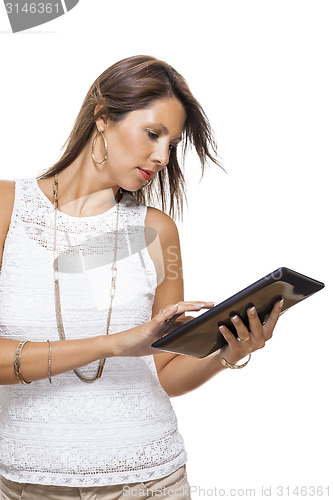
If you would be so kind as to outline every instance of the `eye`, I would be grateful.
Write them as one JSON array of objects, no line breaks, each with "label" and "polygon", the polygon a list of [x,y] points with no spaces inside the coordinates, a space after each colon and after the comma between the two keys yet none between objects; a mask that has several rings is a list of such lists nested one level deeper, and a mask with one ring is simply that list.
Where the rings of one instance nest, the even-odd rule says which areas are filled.
[{"label": "eye", "polygon": [[[152,140],[156,141],[159,139],[160,135],[159,133],[151,130],[146,130],[148,137]],[[169,147],[169,154],[173,151],[175,151],[177,147],[178,146],[174,144],[170,144]]]},{"label": "eye", "polygon": [[152,140],[157,140],[159,137],[160,136],[156,133],[148,130],[147,133],[149,138],[154,139]]}]

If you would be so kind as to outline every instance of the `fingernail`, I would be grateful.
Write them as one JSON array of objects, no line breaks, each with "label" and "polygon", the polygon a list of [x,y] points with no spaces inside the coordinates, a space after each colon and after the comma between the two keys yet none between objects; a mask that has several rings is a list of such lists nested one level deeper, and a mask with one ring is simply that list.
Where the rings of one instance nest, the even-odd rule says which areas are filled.
[{"label": "fingernail", "polygon": [[239,317],[237,315],[233,315],[231,319],[235,322],[237,322],[235,323],[239,322]]},{"label": "fingernail", "polygon": [[284,303],[284,299],[281,299],[279,303],[279,307],[282,309]]},{"label": "fingernail", "polygon": [[256,308],[253,306],[250,310],[250,314],[255,315],[256,313]]},{"label": "fingernail", "polygon": [[174,304],[176,305],[171,306],[169,310],[170,311],[172,311],[178,309],[178,304]]},{"label": "fingernail", "polygon": [[220,331],[225,331],[226,329],[227,328],[223,325],[222,324],[219,328]]},{"label": "fingernail", "polygon": [[204,304],[207,306],[207,305],[209,306],[213,305],[211,306],[215,306],[216,303],[212,301],[208,301]]}]

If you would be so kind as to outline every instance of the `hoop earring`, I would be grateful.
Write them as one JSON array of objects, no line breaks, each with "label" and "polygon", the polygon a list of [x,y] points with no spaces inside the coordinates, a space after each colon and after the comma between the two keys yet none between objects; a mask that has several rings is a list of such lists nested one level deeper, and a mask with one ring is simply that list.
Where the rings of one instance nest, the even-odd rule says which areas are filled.
[{"label": "hoop earring", "polygon": [[[95,163],[99,165],[103,164],[106,160],[108,155],[107,147],[107,143],[103,134],[102,130],[98,130],[95,137],[93,141],[92,148],[92,153],[91,151],[92,158]],[[96,142],[99,134],[101,134],[103,138],[104,141],[105,153],[104,159],[101,161],[100,162],[95,159],[95,156],[94,151]]]}]

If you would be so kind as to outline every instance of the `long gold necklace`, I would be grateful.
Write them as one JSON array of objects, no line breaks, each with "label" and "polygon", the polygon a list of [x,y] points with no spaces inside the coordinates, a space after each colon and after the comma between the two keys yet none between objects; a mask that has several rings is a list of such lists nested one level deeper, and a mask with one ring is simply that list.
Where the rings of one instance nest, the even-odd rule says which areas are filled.
[{"label": "long gold necklace", "polygon": [[[58,185],[57,172],[54,178],[53,188],[54,220],[54,278],[55,300],[55,307],[58,331],[60,340],[66,340],[61,311],[60,293],[59,282],[58,257],[56,242],[57,214],[58,210]],[[115,293],[117,272],[116,264],[117,250],[118,234],[119,212],[119,201],[115,203],[117,208],[115,240],[114,251],[114,257],[111,269],[111,275],[112,279],[111,284],[110,303],[107,320],[106,335],[109,335],[109,330],[112,308],[112,304]],[[92,383],[101,377],[106,360],[105,358],[99,360],[99,365],[96,373],[91,379],[84,376],[76,369],[72,370],[81,381],[88,383]]]}]

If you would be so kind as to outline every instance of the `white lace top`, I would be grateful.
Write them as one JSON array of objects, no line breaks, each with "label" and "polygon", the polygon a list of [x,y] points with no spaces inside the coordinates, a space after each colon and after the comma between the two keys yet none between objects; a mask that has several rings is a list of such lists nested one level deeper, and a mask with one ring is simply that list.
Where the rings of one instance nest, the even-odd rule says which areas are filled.
[{"label": "white lace top", "polygon": [[[0,474],[13,481],[79,487],[111,485],[145,481],[162,477],[173,472],[187,461],[183,440],[177,429],[177,421],[170,399],[159,383],[153,357],[154,356],[107,358],[102,378],[90,384],[81,382],[72,371],[53,377],[53,385],[46,379],[26,385],[17,384],[0,387]],[[37,184],[36,177],[15,180],[15,200],[10,226],[5,242],[0,280],[0,336],[4,338],[35,341],[58,340],[54,300],[53,251],[54,207]],[[105,333],[110,298],[111,266],[113,259],[116,206],[103,213],[88,217],[75,217],[59,211],[57,218],[57,246],[59,254],[59,275],[61,304],[65,332],[68,339],[85,338]],[[117,263],[118,272],[110,326],[110,334],[137,326],[150,319],[157,282],[155,268],[146,247],[144,228],[147,207],[138,201],[129,193],[124,192],[119,205],[119,233]],[[98,365],[97,361],[79,370],[86,375],[93,375]]]}]

